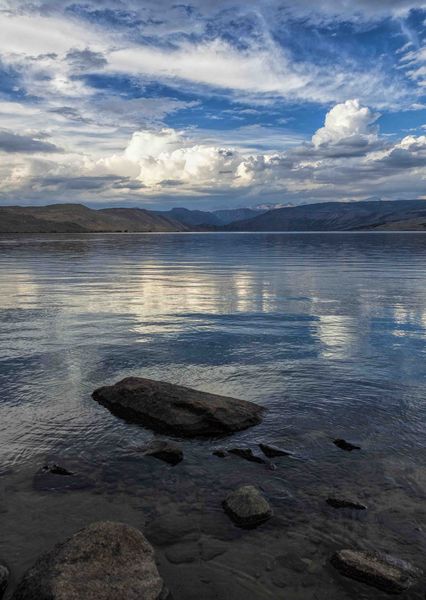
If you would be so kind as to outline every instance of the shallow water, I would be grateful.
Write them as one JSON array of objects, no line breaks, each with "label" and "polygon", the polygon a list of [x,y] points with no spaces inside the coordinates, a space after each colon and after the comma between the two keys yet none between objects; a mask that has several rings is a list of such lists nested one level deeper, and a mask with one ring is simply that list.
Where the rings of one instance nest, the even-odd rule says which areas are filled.
[{"label": "shallow water", "polygon": [[[422,234],[166,234],[0,237],[0,557],[10,565],[13,574],[11,588],[39,554],[86,524],[99,519],[121,520],[141,528],[156,548],[160,570],[176,600],[336,600],[385,598],[381,592],[339,576],[328,563],[332,551],[344,547],[381,550],[407,559],[424,569],[426,544],[426,391],[426,235]],[[129,375],[141,375],[259,402],[269,408],[263,424],[223,440],[182,441],[186,459],[174,468],[137,452],[153,435],[150,431],[118,419],[91,399],[93,389]],[[228,491],[243,483],[259,484],[275,509],[275,518],[256,530],[246,531],[234,527],[220,506]],[[48,460],[54,460],[91,479],[93,488],[85,491],[35,491],[32,476]],[[276,470],[235,457],[224,460],[211,455],[214,447],[244,445],[254,448],[262,440],[293,450],[296,456],[275,459]],[[324,504],[330,493],[354,496],[368,505],[368,512],[337,511]],[[331,443],[338,436],[361,444],[361,452],[346,453]],[[418,587],[404,596],[411,599],[425,598],[426,575]]]}]

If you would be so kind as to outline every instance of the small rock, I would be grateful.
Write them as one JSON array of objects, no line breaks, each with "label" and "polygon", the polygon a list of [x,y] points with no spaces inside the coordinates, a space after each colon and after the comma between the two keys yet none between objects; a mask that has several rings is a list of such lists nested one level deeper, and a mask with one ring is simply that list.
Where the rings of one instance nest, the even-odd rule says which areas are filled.
[{"label": "small rock", "polygon": [[289,451],[282,449],[279,448],[275,446],[267,444],[259,443],[259,447],[263,453],[266,457],[271,458],[282,456],[289,456],[293,455],[293,453]]},{"label": "small rock", "polygon": [[50,473],[55,475],[70,476],[74,475],[75,474],[63,467],[54,463],[49,463],[43,467],[42,470],[43,472]]},{"label": "small rock", "polygon": [[366,510],[368,507],[354,500],[342,498],[331,497],[326,500],[327,504],[328,504],[334,508],[345,508],[359,510]]},{"label": "small rock", "polygon": [[343,439],[335,439],[333,443],[339,448],[346,451],[361,450],[361,447],[353,444]]},{"label": "small rock", "polygon": [[171,442],[158,440],[155,440],[145,449],[144,454],[146,456],[151,456],[158,459],[162,460],[174,466],[183,460],[183,452],[180,446]]},{"label": "small rock", "polygon": [[251,449],[247,448],[233,448],[228,450],[229,453],[232,454],[236,455],[249,461],[252,462],[260,463],[265,464],[266,462],[262,457],[255,455]]},{"label": "small rock", "polygon": [[43,556],[26,572],[11,600],[73,600],[77,599],[94,600],[148,600],[158,600],[165,597],[165,589],[155,563],[154,550],[140,531],[123,523],[102,522],[93,524],[77,533],[64,543],[60,543],[51,551]]},{"label": "small rock", "polygon": [[216,449],[218,450],[214,450],[212,454],[216,456],[221,458],[225,458],[227,457],[227,453],[225,450],[221,449]]},{"label": "small rock", "polygon": [[135,377],[129,377],[111,386],[105,386],[96,390],[92,395],[95,400],[108,408],[111,412],[129,420],[146,426],[156,431],[190,437],[226,435],[251,427],[260,423],[265,410],[263,407],[248,401],[213,394],[165,382]]},{"label": "small rock", "polygon": [[344,575],[390,593],[400,593],[406,590],[416,583],[417,577],[421,574],[420,570],[415,568],[407,562],[386,554],[374,553],[346,549],[338,551],[334,554],[331,560],[332,565]]},{"label": "small rock", "polygon": [[270,505],[257,488],[251,485],[247,485],[239,488],[228,495],[223,504],[224,508],[227,513],[238,525],[246,527],[254,527],[268,520],[273,515],[273,511]]},{"label": "small rock", "polygon": [[3,596],[5,592],[7,587],[10,574],[9,570],[5,565],[1,564],[0,565],[0,600]]},{"label": "small rock", "polygon": [[89,479],[83,476],[74,473],[55,463],[49,463],[44,466],[35,474],[33,482],[34,489],[37,491],[48,491],[63,492],[86,489],[93,487],[94,483]]}]

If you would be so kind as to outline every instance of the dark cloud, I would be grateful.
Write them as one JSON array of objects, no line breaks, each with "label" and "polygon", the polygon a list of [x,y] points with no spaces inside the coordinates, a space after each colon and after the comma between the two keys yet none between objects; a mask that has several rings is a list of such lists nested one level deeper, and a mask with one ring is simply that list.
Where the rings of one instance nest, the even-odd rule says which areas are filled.
[{"label": "dark cloud", "polygon": [[[9,153],[48,153],[61,152],[61,149],[49,142],[29,136],[16,134],[6,130],[0,130],[0,150]],[[45,137],[44,135],[40,137]]]},{"label": "dark cloud", "polygon": [[89,71],[101,69],[106,66],[108,62],[102,53],[93,51],[88,48],[84,50],[74,49],[69,50],[65,57],[67,61],[76,71]]},{"label": "dark cloud", "polygon": [[55,190],[70,191],[86,191],[103,190],[111,188],[124,189],[137,189],[144,186],[140,182],[134,181],[128,178],[112,175],[106,175],[104,176],[89,176],[67,177],[49,177],[43,178],[37,181],[39,187],[44,188],[55,188]]},{"label": "dark cloud", "polygon": [[94,122],[90,119],[81,115],[78,110],[68,106],[64,106],[62,107],[54,108],[49,110],[49,112],[54,114],[58,114],[69,120],[74,122],[88,124],[92,123]]}]

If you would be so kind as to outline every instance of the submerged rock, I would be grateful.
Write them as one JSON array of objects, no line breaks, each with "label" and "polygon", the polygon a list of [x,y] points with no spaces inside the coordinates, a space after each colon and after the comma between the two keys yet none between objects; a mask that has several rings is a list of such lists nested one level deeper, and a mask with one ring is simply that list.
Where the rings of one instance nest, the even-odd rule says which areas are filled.
[{"label": "submerged rock", "polygon": [[272,445],[261,443],[259,443],[259,447],[263,453],[266,457],[271,458],[283,456],[290,456],[294,454],[291,451],[285,450]]},{"label": "submerged rock", "polygon": [[83,476],[74,473],[55,463],[48,463],[35,474],[33,482],[34,489],[38,491],[54,491],[63,492],[73,490],[78,490],[87,489],[93,486],[93,482],[89,479]]},{"label": "submerged rock", "polygon": [[268,520],[273,514],[273,510],[267,501],[257,488],[251,485],[247,485],[239,488],[229,494],[223,504],[225,510],[229,516],[233,519],[236,524],[246,527],[254,527]]},{"label": "submerged rock", "polygon": [[10,574],[9,570],[5,565],[1,564],[0,565],[0,600],[4,597],[3,596],[7,588]]},{"label": "submerged rock", "polygon": [[214,450],[212,454],[218,457],[222,458],[226,458],[228,454],[227,454],[226,450],[220,449],[216,449],[218,450]]},{"label": "submerged rock", "polygon": [[339,448],[346,451],[360,450],[361,448],[362,447],[353,444],[343,439],[335,439],[333,443]]},{"label": "submerged rock", "polygon": [[69,471],[65,468],[55,463],[49,463],[43,467],[42,470],[43,472],[50,473],[56,475],[71,476],[75,474]]},{"label": "submerged rock", "polygon": [[174,443],[166,441],[154,440],[144,451],[144,455],[153,457],[164,461],[174,466],[183,460],[183,452],[180,446]]},{"label": "submerged rock", "polygon": [[97,389],[93,394],[94,399],[108,408],[113,413],[161,432],[172,433],[183,436],[207,436],[222,435],[245,429],[261,422],[264,408],[250,402],[200,391],[164,382],[134,377],[129,377],[111,386],[107,386]]},{"label": "submerged rock", "polygon": [[260,464],[265,464],[266,462],[262,457],[255,455],[251,449],[249,448],[232,448],[228,450],[228,453],[238,456],[247,460],[251,462],[262,463]]},{"label": "submerged rock", "polygon": [[156,567],[153,548],[139,530],[121,523],[107,522],[100,522],[93,524],[77,533],[67,541],[58,545],[50,552],[44,555],[27,571],[13,596],[13,600],[157,600],[166,597],[163,582]]},{"label": "submerged rock", "polygon": [[354,500],[343,498],[330,497],[326,500],[327,504],[328,504],[334,508],[345,508],[357,510],[366,510],[368,507]]},{"label": "submerged rock", "polygon": [[407,562],[385,554],[374,553],[346,549],[336,552],[332,557],[331,562],[342,574],[353,579],[360,581],[390,593],[400,593],[411,587],[416,581],[421,572]]}]

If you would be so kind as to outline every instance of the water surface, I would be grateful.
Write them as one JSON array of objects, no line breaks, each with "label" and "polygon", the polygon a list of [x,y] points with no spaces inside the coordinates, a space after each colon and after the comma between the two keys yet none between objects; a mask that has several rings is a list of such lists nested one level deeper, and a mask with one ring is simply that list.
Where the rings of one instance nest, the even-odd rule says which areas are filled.
[{"label": "water surface", "polygon": [[[340,577],[328,563],[332,551],[344,547],[384,550],[423,566],[426,547],[426,402],[426,235],[422,234],[180,234],[1,236],[0,240],[0,555],[12,568],[14,584],[40,553],[86,524],[99,519],[121,520],[142,528],[157,550],[160,570],[176,600],[336,600],[385,598],[379,591]],[[138,449],[155,436],[151,431],[118,419],[91,399],[93,389],[130,375],[141,375],[255,401],[269,409],[263,424],[224,440],[182,441],[186,460],[175,468],[142,455]],[[259,529],[245,532],[232,525],[220,506],[228,491],[245,482],[259,485],[274,507],[275,517]],[[92,490],[63,492],[34,490],[33,475],[48,460],[55,460],[92,480]],[[211,454],[214,447],[243,445],[253,447],[265,440],[295,451],[295,457],[276,459],[275,470],[234,457],[223,461]],[[370,508],[362,514],[328,508],[324,499],[333,494],[354,495]],[[345,453],[331,443],[338,436],[361,444],[361,452]],[[411,599],[424,598],[426,577],[421,586],[405,596]]]}]

